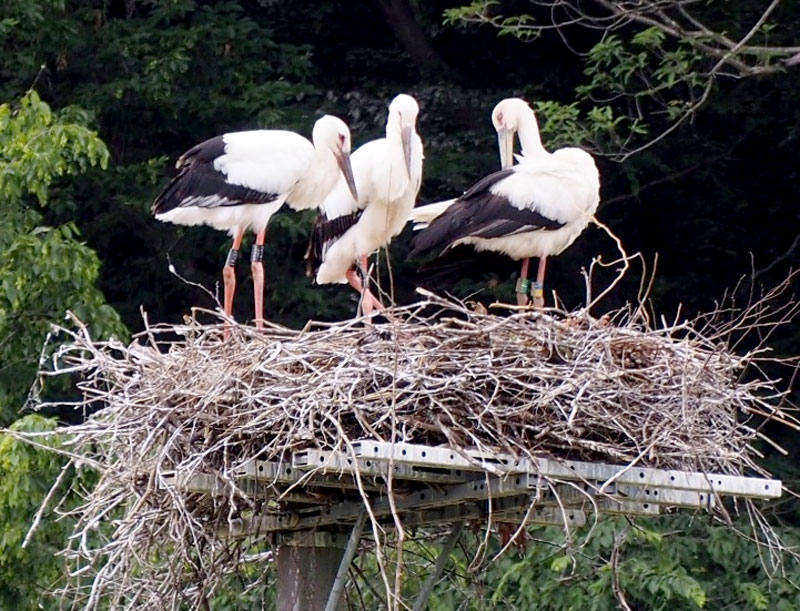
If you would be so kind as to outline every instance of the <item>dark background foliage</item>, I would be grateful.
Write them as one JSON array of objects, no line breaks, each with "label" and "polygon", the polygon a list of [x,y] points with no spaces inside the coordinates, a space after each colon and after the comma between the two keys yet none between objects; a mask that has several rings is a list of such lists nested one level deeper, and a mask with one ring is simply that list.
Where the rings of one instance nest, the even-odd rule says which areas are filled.
[{"label": "dark background foliage", "polygon": [[[178,322],[192,306],[215,307],[208,294],[179,280],[167,270],[170,261],[182,276],[215,292],[228,244],[226,236],[207,228],[186,228],[155,222],[148,211],[153,198],[172,174],[174,159],[191,145],[221,132],[262,127],[288,128],[309,136],[312,122],[323,113],[339,114],[350,126],[355,145],[382,134],[387,102],[399,91],[415,95],[422,106],[418,125],[426,155],[421,202],[451,197],[499,165],[489,111],[502,98],[517,95],[536,103],[554,101],[567,106],[577,100],[576,88],[587,82],[586,65],[554,31],[528,43],[490,28],[444,24],[443,11],[463,4],[457,0],[206,1],[182,0],[8,0],[0,10],[0,101],[15,105],[30,88],[67,120],[73,105],[81,108],[77,122],[94,128],[111,153],[108,168],[86,167],[80,176],[53,176],[46,208],[30,193],[0,205],[37,215],[19,226],[25,235],[35,226],[68,227],[64,240],[91,248],[99,261],[69,263],[83,280],[67,289],[83,296],[93,279],[130,333],[142,328],[141,310],[154,322]],[[717,81],[706,106],[671,135],[622,163],[598,156],[602,184],[599,217],[620,236],[628,252],[641,251],[650,268],[659,255],[652,295],[654,310],[671,318],[679,307],[686,318],[707,310],[743,276],[752,276],[757,284],[775,285],[800,263],[796,190],[800,175],[800,69],[765,76]],[[267,239],[265,308],[269,319],[300,327],[310,318],[333,320],[353,314],[357,299],[345,286],[315,287],[304,277],[302,263],[311,215],[281,214],[273,218]],[[427,281],[436,288],[486,301],[512,298],[518,265],[504,259],[462,252],[465,263],[447,277]],[[47,326],[31,322],[22,345],[0,339],[0,406],[6,426],[19,415]],[[584,300],[582,270],[600,253],[608,260],[616,255],[614,245],[602,232],[590,227],[571,249],[550,263],[547,285],[571,308]],[[410,238],[408,230],[392,243],[390,256],[397,302],[409,302],[420,276],[404,258]],[[235,315],[241,321],[253,315],[247,265],[241,265]],[[596,314],[635,298],[639,280],[634,274],[597,309]],[[795,324],[773,338],[778,353],[798,354],[800,331]],[[715,15],[722,27],[752,19],[748,2]],[[573,47],[586,51],[599,40],[596,34],[575,29],[569,33]],[[116,317],[105,310],[97,329],[124,334]],[[545,144],[570,138],[570,133],[544,127]],[[780,15],[785,25],[800,22],[800,7],[792,6]],[[66,305],[53,300],[53,310],[40,321],[60,320]],[[793,462],[774,463],[786,478],[797,478]],[[530,3],[504,2],[503,9],[536,11]],[[797,448],[788,435],[778,434],[796,458]],[[380,254],[382,282],[388,283],[385,253]],[[662,118],[653,114],[653,131]]]}]

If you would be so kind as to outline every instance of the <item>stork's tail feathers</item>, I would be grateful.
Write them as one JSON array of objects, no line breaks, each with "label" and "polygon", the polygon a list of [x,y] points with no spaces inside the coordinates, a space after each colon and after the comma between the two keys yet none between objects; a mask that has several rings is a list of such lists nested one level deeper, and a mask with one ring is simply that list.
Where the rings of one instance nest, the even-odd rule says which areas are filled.
[{"label": "stork's tail feathers", "polygon": [[480,279],[488,284],[491,278],[498,276],[498,270],[505,270],[499,273],[504,274],[506,270],[516,269],[516,264],[510,262],[507,256],[489,251],[475,251],[472,245],[457,245],[447,249],[437,257],[422,263],[417,270],[416,280],[417,284],[435,292],[452,291],[453,285],[463,280],[466,275],[474,281]]},{"label": "stork's tail feathers", "polygon": [[413,229],[415,231],[427,228],[429,224],[451,206],[456,199],[452,199],[416,207],[410,213],[408,220],[413,223]]},{"label": "stork's tail feathers", "polygon": [[446,232],[447,227],[443,226],[440,222],[425,229],[413,239],[411,244],[412,248],[411,252],[407,255],[406,260],[411,260],[433,250],[447,246],[448,242]]},{"label": "stork's tail feathers", "polygon": [[[225,153],[225,136],[216,136],[192,147],[180,156],[175,165],[178,172],[155,199],[151,209],[153,214],[157,216],[166,213],[179,206],[186,197],[197,194],[198,190],[204,195],[212,195],[218,186],[214,181],[208,181],[208,175],[216,173],[213,167],[214,160]],[[247,193],[255,195],[255,203],[261,199],[264,195],[249,189],[244,189]],[[197,170],[197,175],[193,176],[192,170]],[[235,189],[235,185],[230,186]]]},{"label": "stork's tail feathers", "polygon": [[458,217],[458,213],[464,206],[464,201],[458,198],[429,205],[421,208],[430,208],[430,212],[420,212],[420,218],[424,218],[423,214],[432,217],[429,224],[412,241],[412,251],[407,255],[407,260],[413,259],[425,253],[438,249],[445,251],[454,243],[454,236],[458,235],[459,231],[466,221]]},{"label": "stork's tail feathers", "polygon": [[357,223],[363,212],[362,208],[350,214],[341,216],[328,220],[324,213],[318,214],[312,225],[308,248],[304,257],[307,276],[314,278],[323,262],[327,249],[335,240],[339,238],[350,228]]},{"label": "stork's tail feathers", "polygon": [[322,262],[324,243],[322,239],[322,226],[326,220],[324,214],[318,214],[312,223],[307,250],[304,255],[305,269],[306,276],[313,279]]}]

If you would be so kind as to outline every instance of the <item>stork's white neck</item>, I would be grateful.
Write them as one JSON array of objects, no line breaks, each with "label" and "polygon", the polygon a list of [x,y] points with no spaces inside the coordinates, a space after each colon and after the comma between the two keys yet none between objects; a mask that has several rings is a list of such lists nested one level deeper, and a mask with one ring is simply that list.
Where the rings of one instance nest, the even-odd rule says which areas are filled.
[{"label": "stork's white neck", "polygon": [[339,177],[339,171],[337,161],[333,152],[329,146],[315,147],[314,158],[312,162],[313,171],[305,176],[311,181],[321,180],[322,184],[319,185],[319,189],[325,193],[328,192]]},{"label": "stork's white neck", "polygon": [[530,158],[550,155],[543,146],[541,139],[537,121],[534,113],[532,111],[528,113],[522,113],[519,119],[518,128],[518,135],[523,156]]},{"label": "stork's white neck", "polygon": [[387,122],[386,129],[386,141],[388,145],[390,153],[390,163],[396,166],[395,171],[400,172],[395,175],[401,177],[408,178],[405,168],[405,160],[402,139],[402,126],[400,120],[393,113]]},{"label": "stork's white neck", "polygon": [[401,142],[401,127],[399,118],[393,113],[391,113],[387,122],[385,133],[387,140],[394,142]]},{"label": "stork's white neck", "polygon": [[307,171],[292,187],[287,198],[287,202],[294,210],[299,210],[318,207],[325,197],[334,186],[339,176],[338,164],[329,146],[323,145],[315,149],[313,159]]}]

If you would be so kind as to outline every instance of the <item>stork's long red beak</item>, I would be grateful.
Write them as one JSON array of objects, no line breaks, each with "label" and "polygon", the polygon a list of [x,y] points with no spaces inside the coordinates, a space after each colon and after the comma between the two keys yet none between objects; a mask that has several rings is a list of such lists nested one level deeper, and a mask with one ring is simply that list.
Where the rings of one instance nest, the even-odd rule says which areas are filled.
[{"label": "stork's long red beak", "polygon": [[354,176],[351,164],[349,153],[342,151],[336,156],[338,165],[343,175],[354,200],[358,201],[358,195]]}]

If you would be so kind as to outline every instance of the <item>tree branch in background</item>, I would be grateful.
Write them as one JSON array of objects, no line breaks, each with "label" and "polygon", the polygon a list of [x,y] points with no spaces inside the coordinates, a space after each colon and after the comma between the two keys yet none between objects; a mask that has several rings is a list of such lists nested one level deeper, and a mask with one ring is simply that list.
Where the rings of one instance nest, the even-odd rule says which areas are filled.
[{"label": "tree branch in background", "polygon": [[[585,58],[588,83],[577,88],[579,101],[596,105],[582,116],[574,104],[572,134],[562,133],[563,140],[589,142],[596,152],[618,161],[623,161],[657,143],[691,118],[709,99],[720,76],[737,79],[784,72],[800,63],[800,46],[795,41],[795,29],[791,23],[782,22],[776,11],[784,0],[761,1],[763,8],[753,11],[755,3],[721,11],[719,1],[673,0],[529,0],[530,12],[515,15],[503,14],[500,4],[493,0],[477,0],[470,5],[445,12],[446,21],[486,24],[526,41],[535,39],[546,31],[556,30],[569,49]],[[595,45],[586,52],[579,51],[570,39],[577,29],[596,31]],[[565,109],[549,101],[539,113],[557,112],[563,125]]]},{"label": "tree branch in background", "polygon": [[449,71],[447,64],[435,50],[432,45],[428,36],[424,31],[415,14],[409,0],[376,0],[385,17],[386,24],[423,74],[430,75],[442,74]]}]

